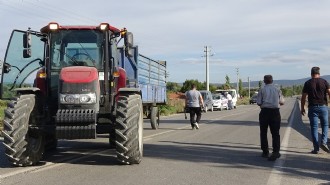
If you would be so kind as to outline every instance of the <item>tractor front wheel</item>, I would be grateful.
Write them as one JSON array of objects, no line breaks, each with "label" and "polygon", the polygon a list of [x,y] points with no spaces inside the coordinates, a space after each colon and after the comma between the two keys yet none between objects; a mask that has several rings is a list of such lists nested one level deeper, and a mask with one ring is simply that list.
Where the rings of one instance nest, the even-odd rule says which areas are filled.
[{"label": "tractor front wheel", "polygon": [[115,128],[116,136],[116,149],[117,157],[120,162],[124,164],[138,164],[141,162],[143,154],[143,110],[141,96],[138,94],[126,93],[122,93],[118,98],[116,116],[116,130]]},{"label": "tractor front wheel", "polygon": [[35,123],[38,112],[38,108],[36,108],[35,95],[33,94],[28,94],[26,95],[21,95],[12,101],[8,103],[8,107],[5,111],[4,124],[4,129],[3,133],[4,137],[5,154],[12,165],[17,166],[26,166],[33,165],[39,162],[44,152],[44,137],[40,132],[31,130],[29,128],[29,123]]}]

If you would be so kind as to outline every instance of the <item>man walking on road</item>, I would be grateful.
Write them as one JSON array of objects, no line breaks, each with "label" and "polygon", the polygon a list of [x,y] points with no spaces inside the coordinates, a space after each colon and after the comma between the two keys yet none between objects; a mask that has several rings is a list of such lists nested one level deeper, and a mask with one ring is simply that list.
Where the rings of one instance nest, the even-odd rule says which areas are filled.
[{"label": "man walking on road", "polygon": [[[192,129],[197,128],[195,129],[199,129],[199,127],[198,123],[200,122],[201,116],[201,111],[202,111],[201,107],[205,106],[204,105],[202,96],[200,92],[196,90],[196,86],[194,83],[192,86],[192,89],[186,92],[186,97],[185,106],[189,108],[190,116],[190,121]],[[195,113],[197,117],[196,118],[196,122],[195,119]]]},{"label": "man walking on road", "polygon": [[[301,102],[301,114],[305,116],[305,105],[307,95],[308,97],[308,116],[310,121],[311,133],[313,144],[314,149],[310,152],[317,155],[320,147],[324,151],[329,153],[329,149],[327,145],[328,131],[328,106],[327,93],[330,99],[330,90],[329,83],[324,79],[320,78],[320,67],[313,67],[311,70],[311,79],[305,82],[302,93]],[[320,119],[321,126],[322,128],[321,143],[319,146],[318,137],[318,119]]]},{"label": "man walking on road", "polygon": [[[260,134],[261,148],[263,152],[261,156],[267,158],[271,161],[274,161],[281,156],[280,151],[280,134],[279,134],[281,119],[279,108],[280,105],[284,105],[284,99],[281,91],[274,86],[273,85],[273,77],[270,75],[265,75],[264,80],[265,86],[259,90],[257,97],[257,103],[261,108],[259,115],[260,130]],[[269,126],[272,136],[272,142],[273,152],[271,156],[269,156],[269,151],[267,135],[268,127]]]}]

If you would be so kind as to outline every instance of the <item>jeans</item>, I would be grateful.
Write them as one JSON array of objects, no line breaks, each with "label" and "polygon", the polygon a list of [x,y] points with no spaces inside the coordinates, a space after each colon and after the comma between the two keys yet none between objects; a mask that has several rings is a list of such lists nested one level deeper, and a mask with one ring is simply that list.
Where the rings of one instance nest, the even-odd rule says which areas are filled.
[{"label": "jeans", "polygon": [[[192,125],[196,122],[199,123],[201,118],[201,107],[189,107],[190,115],[190,122],[192,127],[195,125]],[[195,114],[197,115],[196,120],[195,122]]]},{"label": "jeans", "polygon": [[272,141],[273,153],[279,153],[280,149],[280,135],[279,133],[280,129],[281,117],[279,109],[262,108],[259,115],[260,130],[260,134],[261,148],[264,153],[269,153],[268,141],[267,136],[268,126],[269,126],[272,136]]},{"label": "jeans", "polygon": [[328,135],[328,107],[324,105],[320,105],[318,106],[310,106],[308,109],[308,116],[310,121],[311,133],[313,143],[314,151],[319,151],[318,132],[318,120],[320,120],[321,127],[322,129],[321,140],[322,144],[326,144],[327,143]]}]

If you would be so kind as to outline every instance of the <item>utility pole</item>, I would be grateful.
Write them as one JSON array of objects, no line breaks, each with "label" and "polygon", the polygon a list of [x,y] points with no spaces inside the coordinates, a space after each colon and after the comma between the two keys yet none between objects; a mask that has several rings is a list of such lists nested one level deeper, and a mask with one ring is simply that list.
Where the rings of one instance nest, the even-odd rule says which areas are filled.
[{"label": "utility pole", "polygon": [[239,68],[236,68],[237,72],[237,91],[236,89],[238,95],[239,93]]},{"label": "utility pole", "polygon": [[210,51],[210,47],[206,46],[203,48],[205,48],[204,53],[205,51],[206,65],[206,90],[209,91],[209,56],[214,56],[210,54],[211,50]]}]

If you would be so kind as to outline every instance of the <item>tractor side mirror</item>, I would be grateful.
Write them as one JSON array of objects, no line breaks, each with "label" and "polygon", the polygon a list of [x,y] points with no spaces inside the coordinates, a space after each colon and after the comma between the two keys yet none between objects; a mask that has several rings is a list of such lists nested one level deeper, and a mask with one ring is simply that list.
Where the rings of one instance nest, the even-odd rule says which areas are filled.
[{"label": "tractor side mirror", "polygon": [[29,30],[27,32],[23,34],[23,45],[24,49],[23,50],[23,57],[26,58],[30,58],[31,56],[31,47],[32,37]]},{"label": "tractor side mirror", "polygon": [[3,69],[4,73],[9,73],[11,70],[11,65],[7,63],[5,63],[4,66],[4,71]]},{"label": "tractor side mirror", "polygon": [[124,37],[125,51],[125,55],[128,57],[132,57],[134,55],[133,46],[133,34],[131,32],[127,32]]}]

